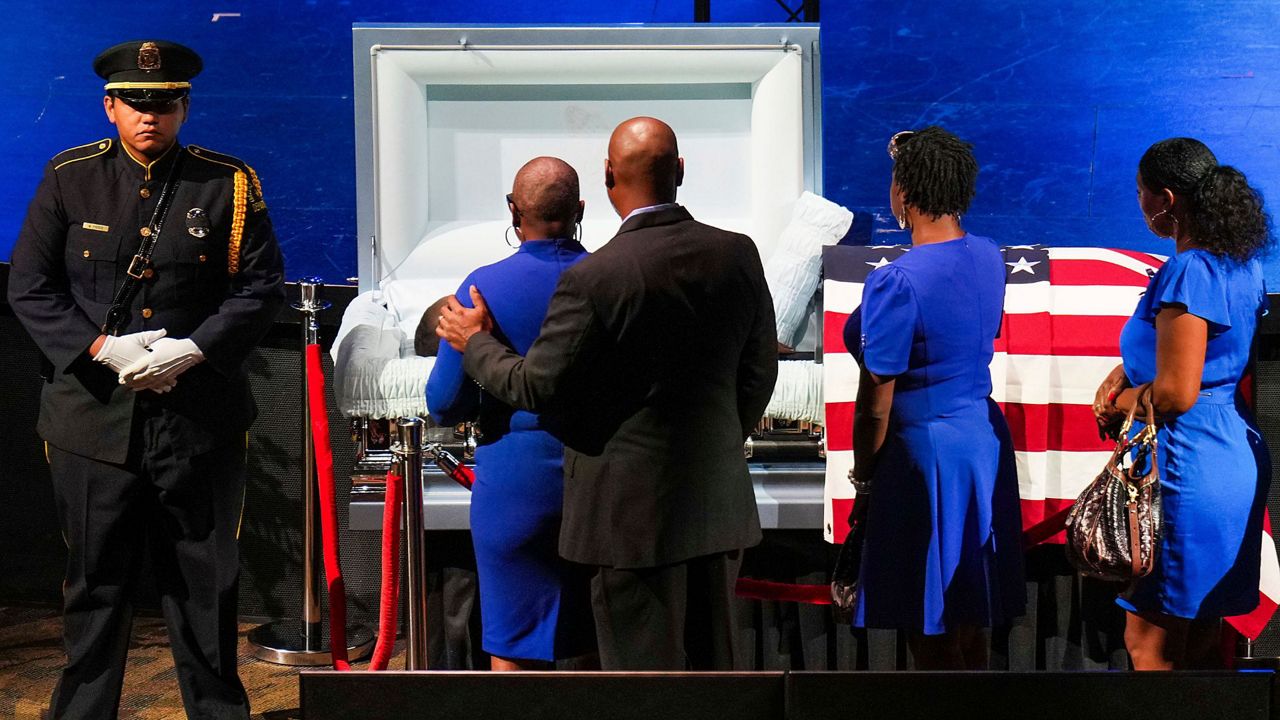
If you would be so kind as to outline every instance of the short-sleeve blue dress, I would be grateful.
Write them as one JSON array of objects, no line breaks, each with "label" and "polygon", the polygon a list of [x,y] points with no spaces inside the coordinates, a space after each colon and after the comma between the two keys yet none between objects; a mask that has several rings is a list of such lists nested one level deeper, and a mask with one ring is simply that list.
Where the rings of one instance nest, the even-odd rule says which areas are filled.
[{"label": "short-sleeve blue dress", "polygon": [[1247,367],[1258,320],[1268,307],[1259,260],[1255,259],[1242,263],[1198,249],[1188,249],[1173,256],[1153,277],[1121,334],[1120,345],[1126,375],[1133,385],[1154,381],[1156,373],[1156,315],[1164,308],[1177,307],[1208,322],[1208,336],[1200,396],[1189,411],[1165,423],[1157,435],[1165,528],[1157,564],[1151,574],[1135,582],[1116,602],[1130,611],[1155,611],[1183,618],[1211,618],[1245,614],[1258,605],[1263,509],[1270,479],[1270,455],[1259,430],[1237,387]]},{"label": "short-sleeve blue dress", "polygon": [[[542,428],[537,414],[514,410],[481,391],[463,372],[461,355],[443,342],[426,389],[428,409],[435,422],[449,424],[480,418],[481,437],[476,452],[476,474],[471,501],[470,521],[477,563],[482,625],[482,647],[488,653],[511,659],[554,660],[589,652],[593,640],[588,578],[557,555],[563,498],[563,445]],[[468,288],[474,284],[483,295],[495,322],[494,334],[523,355],[536,338],[561,273],[588,255],[584,248],[573,240],[525,241],[514,254],[494,264],[477,269],[464,281],[455,295],[462,304],[472,307]]]},{"label": "short-sleeve blue dress", "polygon": [[992,240],[967,234],[951,241],[915,247],[892,263],[871,272],[864,287],[861,305],[844,326],[845,342],[862,366],[876,375],[896,377],[887,437],[875,470],[860,573],[861,592],[854,617],[855,626],[905,629],[935,635],[958,627],[1003,625],[1026,609],[1019,501],[1015,462],[1007,423],[991,396],[990,364],[1003,313],[1005,268],[1000,250]]}]

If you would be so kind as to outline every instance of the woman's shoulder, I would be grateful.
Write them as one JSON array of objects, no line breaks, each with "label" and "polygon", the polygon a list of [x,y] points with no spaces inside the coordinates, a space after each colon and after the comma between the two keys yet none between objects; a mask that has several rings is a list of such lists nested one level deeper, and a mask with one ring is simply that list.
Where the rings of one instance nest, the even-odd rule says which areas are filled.
[{"label": "woman's shoulder", "polygon": [[1263,277],[1260,261],[1255,258],[1243,262],[1198,248],[1189,248],[1170,257],[1151,280],[1145,299],[1149,298],[1148,319],[1153,322],[1161,307],[1177,306],[1208,321],[1219,330],[1228,328],[1243,315],[1254,315],[1259,305],[1265,304]]},{"label": "woman's shoulder", "polygon": [[1246,285],[1255,283],[1261,286],[1263,276],[1261,262],[1257,257],[1242,261],[1229,257],[1216,254],[1202,248],[1188,248],[1168,258],[1152,279],[1152,286],[1160,286],[1192,279],[1203,284],[1226,284],[1237,286],[1243,281]]},{"label": "woman's shoulder", "polygon": [[913,296],[913,276],[918,275],[918,270],[908,263],[903,262],[912,253],[907,253],[893,262],[871,270],[866,279],[863,291],[864,300],[867,296],[888,296],[892,295]]},{"label": "woman's shoulder", "polygon": [[969,252],[973,254],[993,267],[998,267],[1003,275],[1005,267],[1004,249],[992,238],[977,235],[967,234],[964,239]]}]

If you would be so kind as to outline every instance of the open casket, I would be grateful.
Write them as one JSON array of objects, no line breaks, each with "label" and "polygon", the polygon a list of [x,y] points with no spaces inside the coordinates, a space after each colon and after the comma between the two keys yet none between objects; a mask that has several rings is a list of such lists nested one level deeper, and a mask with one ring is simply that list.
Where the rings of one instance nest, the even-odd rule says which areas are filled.
[{"label": "open casket", "polygon": [[[762,519],[767,526],[817,528],[822,522],[821,393],[819,313],[815,312],[821,248],[847,233],[852,216],[821,198],[820,88],[817,26],[416,27],[400,25],[359,25],[354,28],[360,297],[349,307],[335,345],[335,384],[341,408],[352,417],[389,418],[427,414],[423,390],[432,360],[413,356],[412,339],[425,308],[438,298],[453,293],[468,272],[511,253],[503,238],[509,219],[504,199],[518,167],[539,154],[559,156],[578,169],[586,208],[581,237],[588,250],[597,249],[615,233],[620,221],[607,201],[602,178],[608,136],[620,121],[640,114],[659,117],[675,128],[687,169],[679,200],[701,221],[750,235],[759,244],[775,298],[781,342],[800,351],[784,364],[765,432],[752,440],[761,455],[778,450],[781,436],[802,437],[813,450],[807,462],[755,466]],[[465,528],[465,501],[440,497],[443,507],[429,514],[429,524]],[[352,526],[363,524],[353,505]]]}]

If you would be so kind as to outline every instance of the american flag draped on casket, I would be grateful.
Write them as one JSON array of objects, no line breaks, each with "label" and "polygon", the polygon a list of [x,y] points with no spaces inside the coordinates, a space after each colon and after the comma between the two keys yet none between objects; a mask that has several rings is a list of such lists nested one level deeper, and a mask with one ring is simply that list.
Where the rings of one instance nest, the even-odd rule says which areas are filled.
[{"label": "american flag draped on casket", "polygon": [[[1104,376],[1119,363],[1118,337],[1152,274],[1162,265],[1164,257],[1123,250],[1013,246],[1003,249],[1007,270],[1005,314],[991,365],[993,396],[1006,415],[1016,450],[1025,544],[1063,543],[1063,523],[1073,500],[1108,461],[1110,445],[1099,438],[1091,409],[1095,390]],[[825,531],[828,541],[841,542],[848,530],[847,519],[854,495],[846,474],[853,464],[852,424],[859,372],[842,339],[845,321],[861,302],[862,287],[869,272],[901,256],[909,246],[868,247],[837,246],[824,249],[824,380],[827,456],[825,500]],[[1280,596],[1280,568],[1267,519],[1263,545],[1260,607],[1252,613],[1229,620],[1246,637],[1256,638],[1277,607]]]}]

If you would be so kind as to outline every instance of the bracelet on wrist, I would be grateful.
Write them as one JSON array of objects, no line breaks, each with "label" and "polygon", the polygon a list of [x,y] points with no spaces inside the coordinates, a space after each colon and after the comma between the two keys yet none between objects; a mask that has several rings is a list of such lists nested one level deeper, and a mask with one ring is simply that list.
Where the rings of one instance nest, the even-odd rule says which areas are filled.
[{"label": "bracelet on wrist", "polygon": [[868,479],[860,479],[855,476],[853,468],[848,473],[848,479],[853,486],[857,494],[869,494],[872,490],[872,482]]}]

